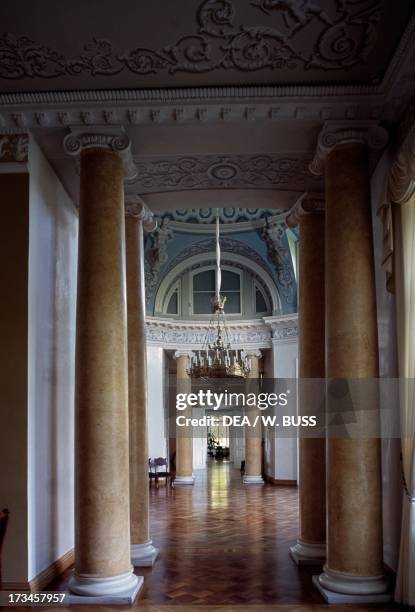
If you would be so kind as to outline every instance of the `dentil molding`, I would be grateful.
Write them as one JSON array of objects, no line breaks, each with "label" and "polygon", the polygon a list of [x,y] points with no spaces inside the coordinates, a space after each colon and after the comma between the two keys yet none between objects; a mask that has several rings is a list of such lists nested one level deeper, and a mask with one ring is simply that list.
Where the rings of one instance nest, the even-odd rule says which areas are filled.
[{"label": "dentil molding", "polygon": [[325,209],[324,194],[320,193],[310,193],[306,192],[297,200],[288,213],[285,220],[288,227],[293,228],[298,225],[303,217],[312,213],[319,213],[324,212]]},{"label": "dentil molding", "polygon": [[124,132],[122,127],[110,126],[106,127],[96,126],[91,126],[89,130],[82,126],[70,126],[70,132],[64,139],[64,148],[67,154],[76,157],[79,162],[80,153],[84,150],[96,148],[104,148],[118,153],[123,161],[125,178],[127,180],[133,180],[138,172],[131,154],[131,142],[127,134]]},{"label": "dentil molding", "polygon": [[326,121],[322,130],[319,136],[316,151],[312,162],[309,167],[311,172],[316,175],[320,175],[323,173],[325,157],[338,146],[357,143],[364,144],[373,149],[381,149],[385,147],[388,141],[388,132],[380,125],[378,121],[350,121],[346,122],[332,121]]}]

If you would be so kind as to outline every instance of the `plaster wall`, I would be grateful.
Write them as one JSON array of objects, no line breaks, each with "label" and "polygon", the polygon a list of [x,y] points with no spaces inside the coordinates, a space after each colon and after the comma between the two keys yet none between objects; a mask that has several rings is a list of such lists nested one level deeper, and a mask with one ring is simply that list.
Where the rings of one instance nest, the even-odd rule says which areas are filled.
[{"label": "plaster wall", "polygon": [[[384,193],[385,180],[392,161],[390,152],[386,152],[380,161],[372,177],[371,186],[376,285],[379,350],[379,364],[380,378],[398,378],[395,297],[386,288],[386,277],[382,267],[382,245],[383,227],[377,212],[381,204]],[[389,439],[385,436],[382,442],[382,469],[384,562],[396,572],[398,564],[402,501],[402,483],[400,463],[400,440],[396,438]],[[390,410],[390,406],[385,404],[386,398],[380,396],[380,409]],[[395,418],[399,421],[399,404],[392,408],[396,413]]]},{"label": "plaster wall", "polygon": [[26,583],[28,578],[28,529],[27,466],[28,461],[27,444],[28,315],[29,231],[29,178],[27,173],[21,174],[0,174],[0,188],[2,208],[2,221],[0,225],[0,284],[2,288],[2,298],[0,302],[0,377],[1,399],[0,456],[0,489],[1,509],[8,508],[11,515],[2,551],[2,578],[5,583]]},{"label": "plaster wall", "polygon": [[28,579],[30,580],[71,549],[74,544],[74,381],[78,216],[72,203],[32,136],[29,145],[30,199],[28,310],[29,314],[28,325]]}]

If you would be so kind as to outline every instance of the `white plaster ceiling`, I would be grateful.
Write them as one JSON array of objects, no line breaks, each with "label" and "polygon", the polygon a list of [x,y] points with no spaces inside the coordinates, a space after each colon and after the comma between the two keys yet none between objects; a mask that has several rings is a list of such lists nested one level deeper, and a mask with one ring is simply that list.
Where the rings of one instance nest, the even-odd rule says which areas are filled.
[{"label": "white plaster ceiling", "polygon": [[0,38],[0,76],[4,91],[22,91],[68,89],[172,87],[240,84],[339,83],[375,83],[382,78],[410,15],[414,3],[410,0],[313,0],[149,0],[90,0],[86,1],[60,0],[20,0],[16,2],[6,1],[1,3],[1,31],[8,33]]},{"label": "white plaster ceiling", "polygon": [[136,180],[126,183],[126,194],[140,194],[154,211],[206,207],[288,208],[304,190],[322,190],[322,183],[308,172],[307,165],[313,156],[319,132],[326,119],[377,119],[389,126],[398,120],[415,91],[415,18],[411,17],[414,0],[312,0],[121,0],[57,1],[9,0],[0,3],[0,56],[0,131],[31,131],[74,201],[78,199],[79,178],[75,162],[63,150],[62,142],[70,126],[121,126],[131,139],[133,158],[139,170]]}]

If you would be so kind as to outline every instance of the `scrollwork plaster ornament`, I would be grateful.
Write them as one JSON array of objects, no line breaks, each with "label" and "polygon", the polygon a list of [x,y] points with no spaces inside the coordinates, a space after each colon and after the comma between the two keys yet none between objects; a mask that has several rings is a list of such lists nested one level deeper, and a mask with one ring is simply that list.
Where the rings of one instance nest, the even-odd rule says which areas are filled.
[{"label": "scrollwork plaster ornament", "polygon": [[[178,72],[207,73],[217,69],[247,71],[294,69],[336,71],[364,63],[375,45],[381,12],[381,0],[355,0],[351,1],[335,0],[325,12],[315,0],[253,0],[250,5],[258,11],[252,15],[252,22],[244,24],[237,23],[236,3],[232,0],[203,0],[196,13],[194,29],[159,49],[152,49],[139,46],[122,51],[116,50],[109,39],[96,38],[84,45],[83,53],[69,59],[58,51],[24,36],[7,33],[0,37],[0,78],[17,80],[25,77],[49,79],[82,74],[114,76],[126,70],[142,76],[166,72],[173,75]],[[311,22],[314,26],[304,38],[304,31]],[[282,21],[275,20],[276,15],[282,15]]]},{"label": "scrollwork plaster ornament", "polygon": [[380,125],[378,121],[326,121],[322,130],[319,136],[315,155],[309,167],[311,172],[315,175],[322,175],[324,168],[324,161],[328,154],[338,146],[356,143],[367,145],[371,149],[379,150],[385,147],[388,141],[388,132]]},{"label": "scrollwork plaster ornament", "polygon": [[28,156],[29,134],[0,134],[0,163],[5,163],[28,162]]},{"label": "scrollwork plaster ornament", "polygon": [[278,220],[273,219],[273,217],[268,217],[266,226],[262,229],[262,234],[266,241],[268,248],[268,254],[269,258],[273,263],[275,267],[278,281],[280,294],[286,303],[291,303],[295,294],[296,284],[293,272],[291,259],[287,248],[284,243],[285,237],[285,225]]},{"label": "scrollwork plaster ornament", "polygon": [[145,275],[146,285],[146,300],[148,304],[158,280],[160,271],[162,268],[168,261],[167,245],[174,237],[174,233],[169,226],[169,219],[163,219],[154,232],[152,236],[153,243],[146,257]]}]

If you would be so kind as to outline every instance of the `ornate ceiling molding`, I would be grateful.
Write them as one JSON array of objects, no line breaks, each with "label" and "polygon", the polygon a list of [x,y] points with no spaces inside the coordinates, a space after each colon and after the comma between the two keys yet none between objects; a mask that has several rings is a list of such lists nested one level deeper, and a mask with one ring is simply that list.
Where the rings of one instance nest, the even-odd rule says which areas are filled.
[{"label": "ornate ceiling molding", "polygon": [[147,206],[143,200],[137,195],[126,195],[125,198],[125,211],[126,215],[136,218],[143,223],[143,227],[145,231],[149,232],[153,232],[157,227],[157,221],[153,213]]},{"label": "ornate ceiling molding", "polygon": [[98,148],[104,148],[115,152],[119,154],[123,162],[125,179],[128,180],[133,180],[137,174],[137,170],[131,155],[131,142],[129,138],[122,128],[110,127],[92,127],[87,131],[84,126],[72,126],[69,133],[64,139],[64,149],[68,155],[74,156],[78,159],[83,150]]},{"label": "ornate ceiling molding", "polygon": [[0,132],[0,163],[28,163],[28,156],[29,134],[4,134]]},{"label": "ornate ceiling molding", "polygon": [[[337,71],[367,62],[377,39],[377,28],[381,14],[381,0],[354,0],[353,4],[337,0],[327,13],[316,2],[291,0],[251,0],[250,5],[256,9],[255,22],[250,24],[237,23],[236,3],[231,0],[204,0],[197,9],[195,28],[160,49],[137,47],[118,51],[110,40],[97,38],[83,45],[83,52],[74,57],[65,57],[60,51],[26,37],[5,33],[0,39],[0,78],[14,80],[26,77],[52,79],[64,76],[71,77],[86,73],[90,77],[102,75],[112,77],[126,71],[142,76],[164,72],[171,74],[181,72],[194,74],[207,73],[216,70],[260,71],[266,68],[274,70],[310,70]],[[305,28],[308,35],[304,38]]]},{"label": "ornate ceiling molding", "polygon": [[310,193],[306,192],[299,198],[290,210],[286,218],[286,223],[288,227],[293,228],[298,225],[303,217],[313,213],[321,213],[325,211],[325,205],[324,194],[320,193]]},{"label": "ornate ceiling molding", "polygon": [[310,174],[309,168],[310,159],[291,156],[261,155],[209,155],[205,156],[168,157],[152,161],[141,161],[135,157],[135,164],[137,168],[137,175],[131,183],[135,185],[141,193],[152,193],[179,190],[234,188],[284,189],[297,191],[311,183],[318,184],[319,180]]},{"label": "ornate ceiling molding", "polygon": [[378,121],[351,121],[347,122],[327,121],[320,133],[314,158],[309,167],[311,172],[316,175],[322,175],[324,168],[324,162],[327,155],[338,146],[357,143],[367,145],[369,148],[377,150],[384,148],[388,141],[388,133],[385,128],[381,127]]}]

